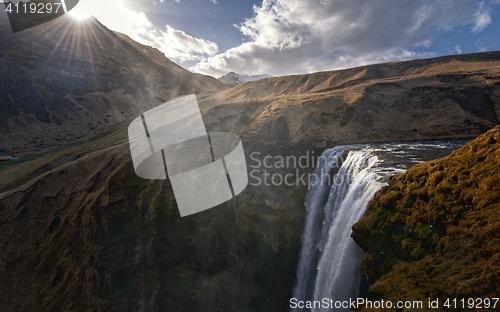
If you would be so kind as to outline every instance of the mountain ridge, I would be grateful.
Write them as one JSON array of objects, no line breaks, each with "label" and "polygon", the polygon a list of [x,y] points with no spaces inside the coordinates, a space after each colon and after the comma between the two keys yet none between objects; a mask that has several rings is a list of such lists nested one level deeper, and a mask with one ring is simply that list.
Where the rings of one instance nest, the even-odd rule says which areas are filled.
[{"label": "mountain ridge", "polygon": [[34,151],[53,146],[63,145],[90,134],[94,134],[122,121],[131,119],[142,112],[177,96],[206,91],[219,91],[228,88],[214,78],[191,73],[172,62],[156,49],[136,43],[125,35],[110,31],[93,18],[80,23],[70,16],[65,16],[36,28],[13,34],[9,33],[7,22],[2,25],[0,43],[0,69],[4,74],[0,80],[0,132],[0,153],[17,153],[29,150]]}]

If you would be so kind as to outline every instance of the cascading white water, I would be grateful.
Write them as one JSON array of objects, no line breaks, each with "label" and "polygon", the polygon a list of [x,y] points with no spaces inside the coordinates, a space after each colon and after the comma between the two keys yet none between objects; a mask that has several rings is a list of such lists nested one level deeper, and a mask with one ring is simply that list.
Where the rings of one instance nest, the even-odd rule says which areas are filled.
[{"label": "cascading white water", "polygon": [[[406,165],[418,163],[424,159],[440,157],[461,146],[464,142],[454,142],[381,144],[377,147],[365,145],[338,146],[327,150],[320,157],[314,174],[319,178],[316,184],[312,186],[306,197],[305,204],[307,215],[300,256],[297,271],[297,280],[292,297],[300,301],[309,301],[319,303],[325,298],[336,301],[347,301],[351,298],[364,297],[362,284],[366,279],[362,270],[363,251],[358,247],[350,236],[353,226],[363,215],[369,202],[378,190],[384,186],[388,176],[405,172]],[[332,308],[322,308],[320,303],[316,308],[298,308],[292,311],[330,311]],[[377,155],[385,155],[382,162]]]},{"label": "cascading white water", "polygon": [[325,220],[323,224],[323,235],[318,248],[322,254],[317,267],[317,275],[314,290],[314,300],[320,300],[327,298],[337,301],[342,301],[358,297],[363,276],[361,269],[363,253],[350,236],[352,227],[363,215],[369,202],[380,188],[384,185],[383,176],[372,169],[378,162],[378,157],[372,154],[368,148],[349,153],[337,176],[344,177],[341,184],[333,184],[325,210]]},{"label": "cascading white water", "polygon": [[325,151],[319,159],[318,164],[314,173],[316,177],[321,177],[316,185],[312,187],[306,198],[305,204],[307,213],[305,232],[302,239],[302,247],[297,276],[298,280],[294,292],[294,298],[311,298],[314,287],[314,280],[316,275],[316,271],[314,267],[309,264],[313,263],[317,263],[320,255],[316,246],[322,235],[321,230],[324,217],[323,209],[328,199],[328,195],[332,182],[332,178],[326,178],[326,175],[333,176],[332,172],[334,169],[339,170],[338,166],[341,165],[346,153],[346,147],[340,146]]},{"label": "cascading white water", "polygon": [[[344,300],[357,297],[362,279],[361,264],[363,254],[361,249],[356,245],[350,236],[352,225],[363,215],[368,202],[383,185],[382,176],[372,169],[378,162],[378,157],[371,153],[370,148],[364,148],[347,152],[350,146],[339,146],[324,152],[315,171],[315,175],[324,176],[325,171],[330,174],[331,179],[322,178],[317,185],[313,186],[306,199],[305,205],[308,213],[306,221],[305,232],[302,241],[302,249],[297,273],[298,279],[294,292],[294,298],[301,300],[321,300],[325,298],[336,300]],[[317,263],[317,267],[310,264]],[[335,166],[339,166],[335,172]]]}]

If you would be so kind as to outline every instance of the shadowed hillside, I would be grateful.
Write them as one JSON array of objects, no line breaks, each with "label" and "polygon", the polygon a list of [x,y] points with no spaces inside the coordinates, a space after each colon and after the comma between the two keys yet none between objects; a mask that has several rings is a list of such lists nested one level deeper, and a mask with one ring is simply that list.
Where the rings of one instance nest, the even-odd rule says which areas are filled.
[{"label": "shadowed hillside", "polygon": [[227,87],[212,77],[193,74],[173,63],[157,50],[137,43],[126,36],[112,32],[93,18],[83,23],[66,16],[38,27],[12,35],[5,14],[0,14],[0,118],[0,154],[19,153],[68,143],[87,135],[98,133],[112,125],[135,117],[140,113],[177,96],[205,91],[223,90]]}]

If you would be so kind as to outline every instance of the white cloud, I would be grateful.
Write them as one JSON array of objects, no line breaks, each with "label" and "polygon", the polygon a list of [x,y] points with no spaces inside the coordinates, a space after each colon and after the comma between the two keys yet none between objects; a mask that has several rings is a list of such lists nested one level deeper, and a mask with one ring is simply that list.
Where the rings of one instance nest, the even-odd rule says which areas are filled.
[{"label": "white cloud", "polygon": [[481,12],[476,15],[476,20],[474,21],[474,25],[472,31],[472,32],[476,33],[481,31],[488,26],[491,22],[491,17],[489,12]]},{"label": "white cloud", "polygon": [[263,0],[262,6],[254,6],[254,16],[236,27],[250,39],[239,46],[202,60],[191,69],[198,72],[219,76],[231,71],[243,74],[254,74],[265,73],[273,75],[280,75],[350,67],[371,63],[402,60],[432,56],[432,53],[419,53],[413,52],[419,48],[428,48],[439,34],[449,31],[458,26],[471,25],[471,32],[476,33],[481,31],[491,23],[490,4],[473,0],[431,0],[411,1],[389,0],[383,1],[347,0]]},{"label": "white cloud", "polygon": [[485,44],[484,39],[478,39],[475,43],[475,45],[479,52],[486,52],[495,47],[493,46],[495,45],[487,45]]},{"label": "white cloud", "polygon": [[150,45],[160,50],[169,58],[175,61],[182,62],[196,60],[200,60],[205,57],[215,55],[218,51],[218,45],[215,43],[207,40],[196,38],[187,34],[183,31],[177,30],[166,24],[165,30],[160,30],[153,27],[149,27],[135,33],[132,38],[133,39],[144,44]]},{"label": "white cloud", "polygon": [[218,4],[218,1],[216,0],[210,0],[212,3],[217,4]]}]

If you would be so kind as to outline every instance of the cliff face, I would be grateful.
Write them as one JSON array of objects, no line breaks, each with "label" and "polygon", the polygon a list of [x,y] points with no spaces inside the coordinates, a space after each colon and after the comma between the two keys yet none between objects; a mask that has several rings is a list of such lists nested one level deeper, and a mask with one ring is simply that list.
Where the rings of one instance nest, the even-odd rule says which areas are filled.
[{"label": "cliff face", "polygon": [[[267,205],[252,193],[248,193],[218,207],[184,218],[180,217],[170,183],[166,181],[149,181],[137,177],[134,172],[127,143],[122,141],[127,132],[119,130],[111,135],[91,141],[84,146],[74,146],[13,167],[1,175],[18,174],[24,166],[54,166],[19,188],[0,194],[0,280],[0,307],[6,311],[141,311],[264,311],[283,310],[295,279],[294,271],[300,236],[300,221],[295,219],[298,212],[289,211],[286,204],[298,206],[303,198],[296,194],[266,196]],[[59,164],[62,158],[67,163]]]},{"label": "cliff face", "polygon": [[430,298],[489,298],[498,296],[500,275],[500,242],[498,234],[500,230],[500,177],[497,172],[500,167],[500,125],[444,158],[419,164],[409,169],[405,174],[393,177],[389,185],[378,192],[369,205],[366,214],[353,228],[352,237],[365,250],[364,269],[371,283],[370,291],[378,298],[389,300],[426,300]]}]

